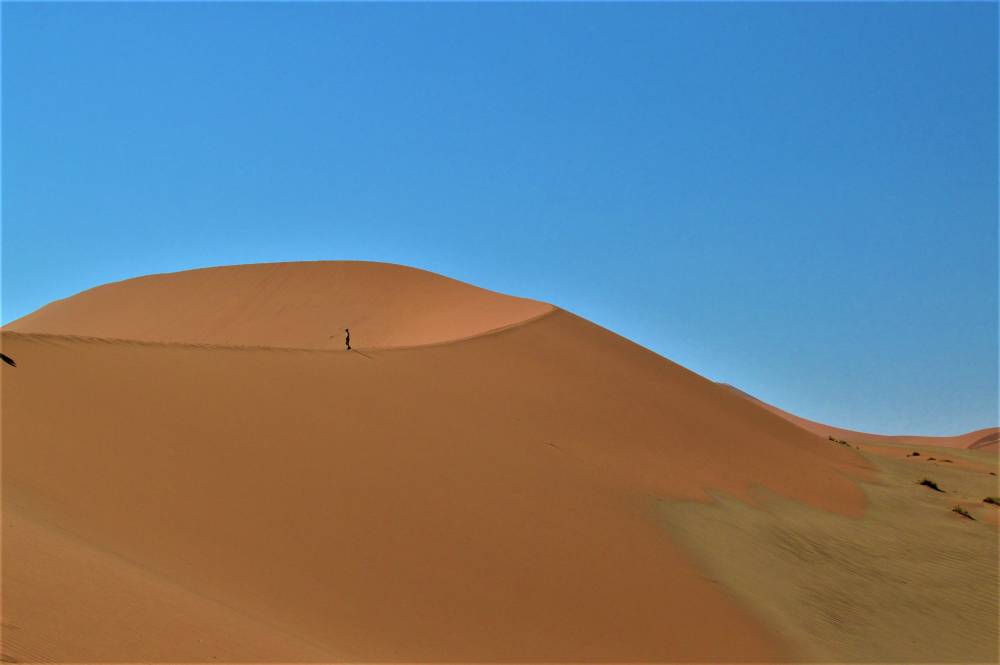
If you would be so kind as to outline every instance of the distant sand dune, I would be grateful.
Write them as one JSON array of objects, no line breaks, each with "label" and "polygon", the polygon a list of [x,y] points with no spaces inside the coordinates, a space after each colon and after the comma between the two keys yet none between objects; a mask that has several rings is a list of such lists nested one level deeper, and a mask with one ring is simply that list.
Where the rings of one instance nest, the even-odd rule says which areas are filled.
[{"label": "distant sand dune", "polygon": [[991,450],[996,451],[998,447],[998,442],[1000,442],[1000,431],[980,430],[966,435],[970,438],[974,438],[972,436],[988,432],[964,447],[971,449]]},{"label": "distant sand dune", "polygon": [[860,432],[823,424],[797,416],[772,405],[766,403],[733,386],[726,384],[719,384],[729,390],[764,407],[770,411],[803,428],[824,437],[832,436],[852,443],[873,445],[896,444],[916,446],[934,446],[951,448],[988,450],[997,451],[997,443],[1000,438],[1000,428],[987,428],[953,436],[882,435]]}]

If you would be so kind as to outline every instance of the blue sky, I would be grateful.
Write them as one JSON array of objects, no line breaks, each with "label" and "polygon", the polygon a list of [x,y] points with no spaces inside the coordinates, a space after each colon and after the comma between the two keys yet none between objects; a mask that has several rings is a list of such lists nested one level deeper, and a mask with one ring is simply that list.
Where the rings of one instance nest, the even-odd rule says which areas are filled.
[{"label": "blue sky", "polygon": [[411,264],[500,291],[550,301],[614,330],[710,378],[728,382],[807,418],[875,432],[949,434],[998,424],[997,4],[151,4],[4,4],[2,8],[2,320],[6,322],[93,285],[139,275],[213,265],[285,260],[362,259]]}]

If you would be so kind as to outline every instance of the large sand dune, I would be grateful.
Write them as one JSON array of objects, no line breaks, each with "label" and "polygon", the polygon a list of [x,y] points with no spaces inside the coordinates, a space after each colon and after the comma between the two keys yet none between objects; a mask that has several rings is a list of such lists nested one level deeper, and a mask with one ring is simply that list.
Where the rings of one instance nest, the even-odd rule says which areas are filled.
[{"label": "large sand dune", "polygon": [[[4,329],[3,349],[19,366],[3,368],[3,650],[8,659],[94,661],[328,660],[381,661],[779,661],[800,659],[803,647],[743,598],[663,526],[663,503],[707,505],[720,495],[759,512],[771,495],[813,514],[857,522],[871,511],[862,482],[876,479],[873,464],[860,451],[827,441],[725,388],[566,311],[469,287],[422,271],[378,264],[326,263],[224,268],[131,280],[50,305]],[[359,350],[346,352],[323,336],[349,324]]]}]

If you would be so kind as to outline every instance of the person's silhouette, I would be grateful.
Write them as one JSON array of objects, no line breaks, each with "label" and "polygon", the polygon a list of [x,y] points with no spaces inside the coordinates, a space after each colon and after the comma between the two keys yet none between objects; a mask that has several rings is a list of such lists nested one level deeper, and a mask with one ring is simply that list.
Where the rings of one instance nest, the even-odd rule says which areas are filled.
[{"label": "person's silhouette", "polygon": [[346,350],[351,350],[350,339],[350,333],[349,329],[345,329],[346,337],[345,342],[346,346]]}]

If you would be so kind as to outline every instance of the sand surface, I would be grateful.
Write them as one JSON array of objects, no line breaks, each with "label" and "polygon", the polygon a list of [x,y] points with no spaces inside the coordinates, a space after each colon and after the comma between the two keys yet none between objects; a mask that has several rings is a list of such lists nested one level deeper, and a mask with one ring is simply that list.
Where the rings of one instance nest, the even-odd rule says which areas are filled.
[{"label": "sand surface", "polygon": [[[334,284],[340,263],[183,273],[176,292],[149,281],[162,311],[182,311],[205,295],[194,274],[230,285],[230,308],[253,321],[254,336],[223,320],[215,332],[201,319],[154,329],[119,313],[113,301],[79,309],[71,299],[51,305],[50,330],[38,311],[3,331],[3,351],[17,360],[18,368],[3,367],[3,654],[6,659],[92,662],[199,661],[788,662],[821,653],[852,658],[861,647],[816,651],[753,594],[742,558],[731,575],[719,573],[699,545],[710,537],[687,538],[664,520],[664,505],[767,516],[777,500],[804,512],[803,532],[824,524],[868,524],[884,463],[908,464],[827,441],[729,390],[568,312],[454,283],[416,288],[406,283],[414,274],[434,285],[439,276],[372,264],[344,264],[345,280],[362,271],[372,279],[348,289],[362,314],[383,326],[350,353],[271,320],[274,316],[304,320],[316,300],[299,298],[305,273]],[[255,298],[241,277],[262,275],[293,290],[287,299],[276,285],[254,310],[239,298]],[[449,326],[409,323],[413,312],[430,312],[457,288]],[[145,299],[143,278],[105,288],[128,285],[127,307]],[[990,599],[965,605],[957,594],[952,605],[979,612]],[[996,559],[994,550],[982,548],[974,566]],[[870,654],[893,654],[891,641]],[[371,312],[364,307],[363,288],[370,288]],[[971,642],[968,655],[982,654],[981,643]],[[391,286],[407,298],[385,295]]]},{"label": "sand surface", "polygon": [[[877,482],[864,484],[869,507],[863,519],[850,519],[773,496],[762,499],[763,511],[720,494],[714,504],[664,501],[661,506],[665,526],[725,588],[731,589],[793,643],[801,660],[808,662],[909,663],[998,663],[998,570],[997,507],[983,502],[982,497],[997,495],[997,478],[983,469],[996,468],[996,455],[978,451],[982,468],[926,467],[917,460],[863,453],[878,471]],[[917,483],[926,477],[937,482],[941,493]],[[965,519],[951,509],[961,505],[974,519]]]},{"label": "sand surface", "polygon": [[56,527],[33,518],[11,498],[3,506],[3,583],[4,619],[2,629],[3,662],[102,662],[125,657],[135,662],[256,661],[295,660],[301,662],[319,662],[336,656],[332,650],[309,644],[288,633],[182,587],[107,550],[101,550]]}]

